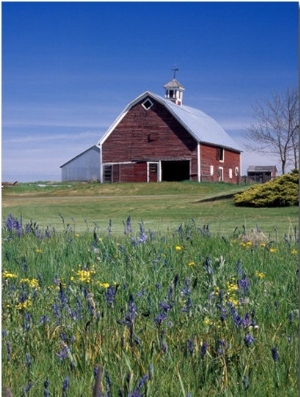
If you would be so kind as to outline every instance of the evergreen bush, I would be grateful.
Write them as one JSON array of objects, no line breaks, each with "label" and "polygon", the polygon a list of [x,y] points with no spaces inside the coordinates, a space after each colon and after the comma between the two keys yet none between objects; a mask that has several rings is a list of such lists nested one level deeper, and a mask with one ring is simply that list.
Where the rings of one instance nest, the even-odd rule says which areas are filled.
[{"label": "evergreen bush", "polygon": [[298,205],[299,203],[299,171],[294,169],[291,173],[283,175],[263,184],[253,186],[241,193],[235,195],[234,200],[235,205],[238,206],[265,207],[278,207]]}]

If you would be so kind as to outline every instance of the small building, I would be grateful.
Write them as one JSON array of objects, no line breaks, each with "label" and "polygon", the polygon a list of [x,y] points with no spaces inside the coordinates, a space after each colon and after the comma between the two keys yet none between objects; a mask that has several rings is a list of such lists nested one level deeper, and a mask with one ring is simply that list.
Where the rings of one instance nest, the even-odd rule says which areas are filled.
[{"label": "small building", "polygon": [[249,166],[247,170],[247,175],[248,179],[249,179],[256,182],[263,183],[268,181],[276,177],[277,173],[277,170],[276,166],[272,165],[273,166]]},{"label": "small building", "polygon": [[[198,181],[220,181],[238,183],[240,175],[241,149],[216,121],[203,112],[183,104],[183,97],[184,87],[179,83],[174,73],[174,78],[164,86],[166,96],[162,97],[147,90],[129,103],[93,148],[94,163],[91,157],[90,149],[61,166],[62,170],[62,180],[72,180],[76,177],[92,179],[92,175],[102,182],[150,182],[191,180]],[[91,171],[81,169],[86,166],[92,167]],[[99,151],[98,158],[95,148]]]},{"label": "small building", "polygon": [[62,181],[100,181],[100,171],[99,162],[100,150],[98,146],[94,145],[88,149],[67,162],[61,166],[62,174]]}]

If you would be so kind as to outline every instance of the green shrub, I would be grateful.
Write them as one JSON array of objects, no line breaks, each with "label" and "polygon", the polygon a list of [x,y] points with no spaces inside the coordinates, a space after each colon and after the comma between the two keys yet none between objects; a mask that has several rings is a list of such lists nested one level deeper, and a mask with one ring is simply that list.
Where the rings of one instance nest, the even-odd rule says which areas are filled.
[{"label": "green shrub", "polygon": [[299,197],[298,195],[299,191],[298,187],[299,183],[299,174],[298,170],[294,170],[289,174],[285,174],[266,183],[258,185],[254,185],[242,193],[236,194],[234,198],[234,202],[236,206],[266,207],[278,207],[298,205],[299,201]]}]

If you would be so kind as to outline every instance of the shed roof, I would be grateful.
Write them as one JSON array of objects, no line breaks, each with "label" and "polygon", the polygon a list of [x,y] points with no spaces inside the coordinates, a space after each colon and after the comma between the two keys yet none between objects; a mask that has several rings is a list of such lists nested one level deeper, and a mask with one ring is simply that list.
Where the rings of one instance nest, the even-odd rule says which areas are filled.
[{"label": "shed roof", "polygon": [[251,165],[247,168],[247,172],[268,172],[277,171],[277,169],[275,165],[265,166],[255,166]]},{"label": "shed roof", "polygon": [[91,150],[95,150],[99,152],[100,150],[98,146],[94,145],[90,147],[77,155],[71,159],[67,161],[67,162],[60,166],[60,168],[62,168],[76,159],[80,157],[86,153]]},{"label": "shed roof", "polygon": [[162,97],[151,92],[146,91],[128,104],[115,121],[99,140],[98,145],[101,145],[123,118],[131,108],[143,99],[148,97],[154,99],[165,107],[194,138],[197,142],[211,144],[231,149],[240,152],[242,151],[241,147],[235,142],[215,120],[203,112],[191,107],[183,105],[177,105],[168,99]]}]

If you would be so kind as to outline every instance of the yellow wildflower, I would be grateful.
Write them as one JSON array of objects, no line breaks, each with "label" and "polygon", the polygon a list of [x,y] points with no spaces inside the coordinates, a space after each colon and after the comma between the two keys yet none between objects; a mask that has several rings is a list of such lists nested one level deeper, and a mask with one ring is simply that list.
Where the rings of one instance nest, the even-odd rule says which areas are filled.
[{"label": "yellow wildflower", "polygon": [[39,286],[38,280],[34,278],[33,279],[25,278],[24,279],[20,279],[20,283],[26,283],[28,284],[30,288],[38,288]]},{"label": "yellow wildflower", "polygon": [[256,271],[255,274],[258,278],[262,278],[261,279],[265,277],[265,274],[262,272],[260,272]]},{"label": "yellow wildflower", "polygon": [[178,245],[176,246],[175,247],[176,252],[177,251],[181,251],[182,249],[182,247]]},{"label": "yellow wildflower", "polygon": [[291,254],[295,254],[294,255],[298,253],[296,249],[292,249],[294,250],[291,250]]},{"label": "yellow wildflower", "polygon": [[109,288],[110,284],[108,283],[100,283],[99,281],[99,284],[100,286],[105,288],[105,289]]},{"label": "yellow wildflower", "polygon": [[17,278],[17,275],[13,273],[10,273],[6,271],[3,271],[2,273],[2,277],[7,279],[10,278]]},{"label": "yellow wildflower", "polygon": [[190,262],[189,261],[188,266],[193,267],[191,266],[195,266],[195,263],[194,262]]},{"label": "yellow wildflower", "polygon": [[38,253],[42,253],[42,250],[40,249],[36,249],[37,254]]},{"label": "yellow wildflower", "polygon": [[272,253],[278,252],[277,251],[277,249],[275,248],[270,248],[269,252]]},{"label": "yellow wildflower", "polygon": [[27,299],[27,300],[21,303],[18,303],[16,306],[16,307],[18,310],[22,310],[28,308],[30,306],[31,306],[32,303],[30,299]]},{"label": "yellow wildflower", "polygon": [[77,237],[77,238],[81,236],[79,235],[81,234],[75,233],[75,237]]}]

